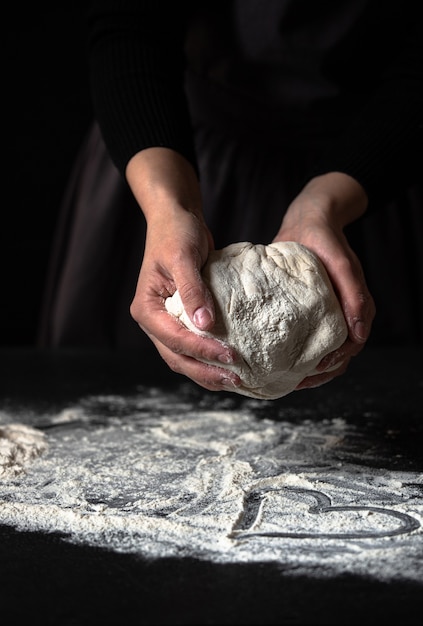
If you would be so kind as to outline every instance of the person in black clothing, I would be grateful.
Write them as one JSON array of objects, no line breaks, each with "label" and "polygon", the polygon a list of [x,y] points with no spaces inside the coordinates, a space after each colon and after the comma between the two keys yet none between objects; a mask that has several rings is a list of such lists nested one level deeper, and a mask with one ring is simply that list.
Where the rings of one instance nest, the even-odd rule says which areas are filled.
[{"label": "person in black clothing", "polygon": [[[306,378],[297,388],[318,386],[345,372],[351,358],[360,352],[374,331],[381,341],[420,340],[422,329],[422,95],[422,23],[417,3],[363,0],[329,0],[321,4],[308,0],[201,2],[165,2],[158,1],[89,2],[87,17],[91,85],[96,121],[78,162],[64,202],[64,229],[58,237],[58,252],[50,276],[41,342],[51,345],[87,344],[139,346],[137,324],[171,368],[210,390],[228,389],[239,384],[237,376],[222,366],[237,358],[232,349],[186,330],[168,315],[163,315],[165,298],[178,288],[188,314],[200,330],[211,330],[214,322],[214,303],[199,274],[210,250],[238,241],[296,241],[310,248],[323,261],[343,309],[350,333],[344,345],[321,362],[318,375]],[[122,320],[130,302],[131,326]]]}]

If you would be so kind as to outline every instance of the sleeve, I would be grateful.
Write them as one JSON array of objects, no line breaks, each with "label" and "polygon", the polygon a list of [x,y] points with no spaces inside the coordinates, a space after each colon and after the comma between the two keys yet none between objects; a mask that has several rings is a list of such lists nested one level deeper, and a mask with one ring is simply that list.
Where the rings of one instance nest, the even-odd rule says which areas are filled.
[{"label": "sleeve", "polygon": [[317,175],[335,171],[346,173],[356,179],[365,189],[369,199],[369,211],[384,204],[392,198],[398,190],[423,179],[423,29],[420,20],[410,33],[406,47],[397,56],[395,61],[383,75],[375,78],[375,88],[371,96],[336,140],[329,145],[309,174],[309,178]]},{"label": "sleeve", "polygon": [[162,0],[136,1],[124,0],[117,1],[100,0],[87,2],[87,40],[91,93],[95,116],[112,159],[123,177],[127,163],[134,154],[143,149],[155,146],[164,146],[178,151],[196,167],[194,144],[184,85],[185,62],[184,47],[188,3]]}]

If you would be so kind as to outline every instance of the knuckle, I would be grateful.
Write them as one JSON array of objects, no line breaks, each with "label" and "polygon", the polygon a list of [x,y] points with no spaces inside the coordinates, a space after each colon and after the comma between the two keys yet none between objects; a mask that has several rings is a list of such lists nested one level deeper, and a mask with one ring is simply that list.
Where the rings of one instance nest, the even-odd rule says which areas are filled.
[{"label": "knuckle", "polygon": [[130,305],[129,310],[131,317],[136,321],[138,321],[139,315],[139,308],[136,303],[135,301],[132,301]]},{"label": "knuckle", "polygon": [[175,355],[179,355],[182,354],[182,350],[178,339],[174,337],[173,337],[168,340],[167,345],[168,349]]},{"label": "knuckle", "polygon": [[169,368],[175,373],[179,374],[183,373],[182,368],[177,358],[173,358],[168,356],[166,359],[166,362]]},{"label": "knuckle", "polygon": [[199,294],[199,290],[197,286],[191,283],[185,283],[178,286],[179,293],[183,302],[193,302],[198,298]]}]

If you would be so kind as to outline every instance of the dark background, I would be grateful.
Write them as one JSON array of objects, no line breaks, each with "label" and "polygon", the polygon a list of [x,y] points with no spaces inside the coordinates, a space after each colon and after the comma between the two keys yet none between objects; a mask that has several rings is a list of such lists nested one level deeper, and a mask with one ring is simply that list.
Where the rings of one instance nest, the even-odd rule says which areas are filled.
[{"label": "dark background", "polygon": [[63,7],[60,3],[51,6],[35,3],[17,3],[10,8],[2,33],[3,57],[3,118],[4,122],[2,176],[3,201],[0,235],[0,346],[32,346],[35,342],[41,301],[44,288],[45,276],[60,204],[72,165],[92,118],[92,111],[88,80],[84,3],[72,2]]},{"label": "dark background", "polygon": [[[93,113],[89,87],[85,2],[73,2],[63,5],[13,4],[9,9],[2,35],[3,53],[3,90],[2,181],[3,201],[0,232],[0,347],[35,347],[46,278],[60,206],[75,158],[93,119]],[[398,342],[421,343],[421,322],[417,319],[413,328],[407,329],[401,322]],[[374,280],[371,290],[374,297],[387,292],[388,285]],[[384,320],[383,306],[378,308],[375,327]],[[408,261],[411,282],[414,272],[418,278],[420,270]],[[377,340],[377,333],[373,332],[369,341]],[[421,306],[420,302],[415,310],[420,316]]]}]

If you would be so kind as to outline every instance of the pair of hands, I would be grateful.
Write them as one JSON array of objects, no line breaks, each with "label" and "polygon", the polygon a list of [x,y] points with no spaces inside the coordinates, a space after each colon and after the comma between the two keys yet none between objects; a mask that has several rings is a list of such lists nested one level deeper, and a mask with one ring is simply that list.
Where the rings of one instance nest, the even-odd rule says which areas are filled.
[{"label": "pair of hands", "polygon": [[[150,148],[137,153],[128,164],[126,174],[129,185],[145,216],[147,223],[145,250],[136,290],[130,311],[133,318],[150,338],[161,356],[172,370],[188,377],[204,388],[215,391],[233,389],[240,385],[239,376],[220,365],[234,363],[238,357],[232,348],[214,339],[200,336],[188,330],[168,314],[164,306],[164,300],[178,289],[186,311],[199,330],[212,330],[214,319],[214,306],[212,297],[201,278],[201,269],[214,246],[212,236],[203,219],[199,183],[192,167],[180,154],[165,148]],[[289,206],[274,241],[293,241],[303,244],[315,253],[324,264],[341,304],[350,334],[341,347],[324,358],[318,366],[318,374],[305,378],[296,389],[319,386],[344,373],[351,358],[360,352],[368,338],[375,313],[374,302],[367,288],[360,262],[350,247],[343,232],[344,227],[365,213],[367,198],[362,186],[346,174],[333,172],[312,179]]]}]

